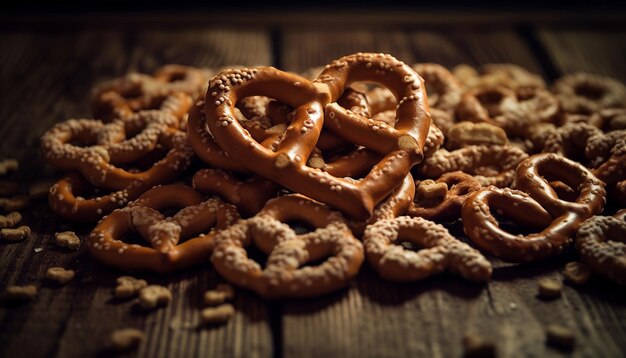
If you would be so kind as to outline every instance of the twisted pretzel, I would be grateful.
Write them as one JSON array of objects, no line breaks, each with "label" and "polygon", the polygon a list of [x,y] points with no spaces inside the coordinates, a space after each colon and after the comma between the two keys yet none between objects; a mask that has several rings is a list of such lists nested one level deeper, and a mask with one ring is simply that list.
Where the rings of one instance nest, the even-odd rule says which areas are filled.
[{"label": "twisted pretzel", "polygon": [[[311,297],[334,291],[343,287],[356,275],[363,261],[363,249],[361,243],[353,237],[342,216],[337,212],[332,212],[327,206],[298,195],[287,195],[270,200],[256,216],[238,223],[220,233],[211,259],[216,270],[228,281],[238,286],[250,289],[267,298],[294,297]],[[269,255],[265,268],[248,258],[245,248],[253,244]],[[304,221],[314,227],[314,231],[298,236],[288,225],[283,223],[292,220]],[[327,259],[320,265],[300,267],[306,263],[323,259]]]},{"label": "twisted pretzel", "polygon": [[[516,174],[516,186],[521,190],[502,189],[490,187],[479,190],[469,196],[462,208],[462,218],[465,232],[471,240],[484,250],[505,260],[517,262],[539,260],[559,253],[572,242],[572,237],[583,220],[601,211],[604,203],[605,192],[602,183],[589,171],[578,163],[554,154],[539,154],[531,157],[520,164]],[[545,177],[560,180],[572,188],[577,188],[578,196],[572,203],[559,198]],[[529,234],[516,234],[508,232],[506,228],[499,226],[500,217],[508,218],[533,232]]]},{"label": "twisted pretzel", "polygon": [[455,77],[446,69],[441,65],[430,63],[424,63],[422,64],[415,64],[411,67],[424,79],[427,87],[428,101],[433,122],[443,133],[447,133],[449,128],[455,123],[454,114],[455,110],[461,99],[462,91]]},{"label": "twisted pretzel", "polygon": [[590,138],[587,144],[585,151],[586,156],[591,160],[593,165],[597,167],[591,171],[600,179],[605,182],[608,187],[614,189],[615,193],[615,198],[618,203],[626,204],[626,130],[620,130],[596,135]]},{"label": "twisted pretzel", "polygon": [[[355,218],[364,219],[370,216],[375,205],[386,197],[407,174],[411,166],[420,160],[430,120],[422,89],[421,79],[409,67],[387,55],[358,54],[344,57],[330,64],[313,84],[303,78],[271,68],[261,68],[226,71],[212,79],[205,104],[208,126],[220,147],[237,158],[248,168],[290,189],[330,204]],[[357,183],[337,178],[329,174],[305,165],[319,137],[323,125],[343,138],[357,145],[362,145],[385,156],[364,178]],[[270,150],[253,140],[234,118],[233,107],[238,100],[252,95],[265,95],[276,99],[296,109],[294,119],[281,136],[279,143]],[[390,87],[399,98],[395,128],[378,126],[374,128],[372,120],[359,116],[334,103],[341,95],[346,87],[353,81],[374,81]],[[328,120],[323,121],[324,107]]]},{"label": "twisted pretzel", "polygon": [[[115,210],[95,227],[88,239],[90,252],[94,258],[108,265],[124,270],[146,270],[164,273],[182,269],[203,262],[208,259],[213,248],[215,233],[233,224],[239,217],[235,207],[215,199],[205,200],[202,195],[189,187],[179,185],[158,186],[147,191],[136,201],[121,209]],[[152,247],[142,246],[121,241],[125,234],[131,231],[137,231]],[[171,217],[166,217],[157,210],[179,207],[183,208]]]},{"label": "twisted pretzel", "polygon": [[501,86],[515,90],[519,88],[538,88],[542,89],[546,87],[545,83],[539,75],[532,73],[522,67],[512,64],[487,64],[482,67],[480,73],[472,67],[466,64],[462,64],[455,67],[452,72],[460,84],[467,90],[477,87],[492,86]]},{"label": "twisted pretzel", "polygon": [[582,162],[586,161],[586,152],[587,143],[590,138],[603,133],[598,128],[592,125],[584,123],[568,123],[563,126],[556,129],[549,134],[546,139],[544,145],[543,152],[550,153],[555,153],[563,156],[572,159]]},{"label": "twisted pretzel", "polygon": [[608,77],[583,73],[576,73],[565,75],[554,82],[552,90],[557,96],[564,111],[568,113],[584,114],[590,115],[603,109],[612,108],[620,108],[626,106],[626,89],[622,83],[613,79]]},{"label": "twisted pretzel", "polygon": [[467,146],[450,152],[444,149],[440,149],[430,157],[425,159],[418,169],[420,173],[428,178],[439,178],[444,174],[449,172],[460,171],[474,176],[483,185],[495,185],[499,187],[505,187],[511,185],[515,176],[515,169],[519,163],[529,156],[523,151],[513,146],[483,145],[479,146]]},{"label": "twisted pretzel", "polygon": [[620,284],[626,284],[626,221],[623,220],[623,215],[615,217],[609,217],[595,216],[585,221],[580,227],[576,235],[576,247],[582,261],[590,267],[593,271],[614,281]]},{"label": "twisted pretzel", "polygon": [[[90,120],[70,120],[57,124],[41,138],[43,156],[49,164],[64,169],[78,170],[92,184],[111,190],[124,190],[138,181],[159,184],[174,179],[178,173],[189,165],[193,152],[187,142],[185,133],[171,127],[177,121],[170,115],[155,111],[137,113],[127,121],[119,121],[105,125],[98,121]],[[169,149],[166,156],[144,172],[134,173],[117,166],[134,162],[154,151],[159,145]],[[143,125],[145,129],[132,138],[125,140],[126,134],[132,133]],[[95,145],[80,147],[72,143],[77,141]]]}]

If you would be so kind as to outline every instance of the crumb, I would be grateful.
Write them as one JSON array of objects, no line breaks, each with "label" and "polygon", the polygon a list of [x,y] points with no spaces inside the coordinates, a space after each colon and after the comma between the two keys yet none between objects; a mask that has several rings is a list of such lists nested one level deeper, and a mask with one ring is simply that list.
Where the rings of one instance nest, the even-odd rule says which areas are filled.
[{"label": "crumb", "polygon": [[74,232],[70,231],[65,231],[63,232],[55,233],[55,242],[57,246],[62,247],[68,248],[72,250],[78,250],[80,246],[80,240]]},{"label": "crumb", "polygon": [[171,302],[172,298],[171,292],[168,288],[158,285],[149,285],[140,290],[139,297],[139,305],[143,308],[147,310],[153,309],[159,306],[163,305],[163,306],[167,305]]},{"label": "crumb", "polygon": [[556,280],[550,279],[543,279],[539,281],[538,288],[538,296],[545,299],[554,299],[560,297],[562,292],[562,287],[563,289],[562,283]]},{"label": "crumb", "polygon": [[54,281],[62,285],[64,285],[68,283],[74,278],[75,274],[75,270],[67,270],[63,268],[59,267],[52,267],[47,270],[45,277],[46,279]]},{"label": "crumb", "polygon": [[123,329],[119,329],[112,332],[111,337],[112,348],[118,352],[122,352],[137,348],[145,339],[145,334],[140,330],[132,328],[127,328]]},{"label": "crumb", "polygon": [[584,284],[589,281],[592,276],[592,271],[583,263],[574,261],[566,264],[564,270],[563,274],[566,280],[576,285],[580,285]]},{"label": "crumb", "polygon": [[546,328],[546,334],[547,344],[556,348],[562,349],[563,350],[570,351],[574,348],[576,341],[576,337],[574,332],[570,329],[566,327],[556,324],[552,324]]},{"label": "crumb", "polygon": [[234,314],[234,307],[230,304],[224,304],[214,307],[206,308],[201,311],[201,320],[204,325],[214,325],[223,324],[227,322]]},{"label": "crumb", "polygon": [[117,278],[117,285],[114,291],[114,296],[117,298],[129,298],[137,296],[141,290],[147,286],[147,282],[143,279],[139,279],[129,276],[124,276]]},{"label": "crumb", "polygon": [[233,287],[227,284],[219,284],[216,289],[207,291],[204,295],[204,302],[206,305],[213,306],[219,305],[227,301],[227,300],[231,300],[234,296],[234,291]]},{"label": "crumb", "polygon": [[480,336],[476,334],[468,333],[464,335],[462,343],[464,350],[464,357],[476,357],[474,358],[483,357],[485,358],[490,357],[496,357],[496,347],[495,343]]},{"label": "crumb", "polygon": [[4,240],[16,242],[17,241],[21,241],[27,238],[31,235],[31,229],[27,226],[21,226],[15,229],[5,228],[0,230],[0,235]]},{"label": "crumb", "polygon": [[17,285],[11,285],[13,286],[8,286],[5,292],[4,298],[11,301],[26,301],[34,299],[37,294],[38,290],[36,286],[32,285],[19,286]]}]

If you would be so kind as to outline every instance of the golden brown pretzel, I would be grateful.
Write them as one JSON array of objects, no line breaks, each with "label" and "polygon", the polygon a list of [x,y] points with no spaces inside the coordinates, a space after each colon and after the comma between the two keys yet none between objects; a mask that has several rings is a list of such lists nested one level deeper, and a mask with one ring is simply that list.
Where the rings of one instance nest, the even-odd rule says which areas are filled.
[{"label": "golden brown pretzel", "polygon": [[193,187],[197,190],[205,194],[210,194],[217,195],[227,202],[236,206],[244,216],[253,216],[260,211],[268,200],[276,196],[281,187],[278,185],[257,175],[253,175],[247,181],[240,181],[231,174],[227,172],[217,169],[202,169],[193,176]]},{"label": "golden brown pretzel", "polygon": [[[271,68],[259,68],[227,71],[213,78],[208,91],[205,106],[209,128],[221,148],[235,156],[248,168],[288,188],[332,205],[353,217],[363,219],[369,217],[375,205],[386,197],[406,175],[410,167],[422,159],[422,151],[430,121],[420,78],[407,66],[387,55],[358,54],[344,57],[330,64],[315,82]],[[334,103],[352,81],[375,81],[392,88],[400,99],[399,103],[396,128],[386,128],[380,131],[372,129],[359,118],[346,119],[342,124],[344,131],[334,133],[350,141],[386,155],[363,179],[356,183],[338,178],[305,165],[319,137],[322,126],[335,118],[355,116]],[[281,137],[280,143],[271,150],[254,141],[233,117],[233,106],[238,100],[253,95],[265,95],[276,99],[296,109],[294,119]],[[327,106],[327,120],[323,121],[323,108]],[[330,131],[338,130],[338,124],[329,125]],[[368,131],[359,136],[358,129]],[[350,128],[358,130],[346,135]]]},{"label": "golden brown pretzel", "polygon": [[424,181],[416,183],[417,188],[415,198],[406,212],[406,215],[414,217],[421,217],[429,220],[438,221],[456,220],[460,217],[461,209],[468,196],[475,191],[479,190],[482,186],[473,176],[460,172],[450,172],[444,174],[435,181],[431,181],[430,185]]},{"label": "golden brown pretzel", "polygon": [[[216,245],[211,259],[216,270],[228,281],[238,286],[250,289],[267,298],[318,296],[344,287],[357,273],[363,261],[363,249],[361,243],[353,237],[340,213],[331,211],[327,206],[298,195],[287,195],[270,200],[256,216],[240,222],[221,232],[216,239]],[[248,258],[245,248],[253,244],[269,256],[264,269],[257,263]],[[304,221],[316,229],[311,232],[299,236],[285,223],[293,220]],[[299,267],[309,262],[326,258],[324,262],[315,266]]]},{"label": "golden brown pretzel", "polygon": [[480,73],[472,67],[466,64],[462,64],[455,67],[452,72],[462,86],[467,90],[477,87],[490,86],[498,85],[515,90],[519,88],[537,88],[544,89],[546,86],[541,76],[530,72],[524,68],[513,64],[489,64],[482,66]]},{"label": "golden brown pretzel", "polygon": [[589,139],[585,152],[586,156],[590,159],[594,167],[593,172],[599,179],[605,182],[607,186],[614,191],[611,196],[619,203],[626,206],[626,130],[618,130],[596,135]]},{"label": "golden brown pretzel", "polygon": [[456,79],[447,69],[440,65],[432,63],[420,63],[412,66],[415,71],[423,78],[427,87],[429,105],[433,122],[445,134],[451,126],[455,124],[454,112],[461,99],[462,91]]},{"label": "golden brown pretzel", "polygon": [[[193,152],[187,142],[185,133],[171,127],[176,121],[172,116],[161,112],[150,111],[137,114],[127,121],[110,123],[106,125],[94,120],[70,120],[57,124],[41,137],[42,152],[46,161],[50,164],[60,168],[78,170],[92,184],[111,190],[124,190],[137,181],[148,182],[156,184],[164,183],[173,179],[189,165]],[[152,152],[160,146],[170,150],[163,159],[144,172],[132,173],[116,165],[134,162]],[[121,141],[125,136],[120,128],[130,126],[137,121],[133,118],[143,118],[140,123],[147,123],[145,129],[133,138]],[[87,143],[88,147],[80,147],[73,144],[75,141]],[[90,145],[95,143],[101,145]]]},{"label": "golden brown pretzel", "polygon": [[[91,255],[99,261],[122,270],[146,270],[160,272],[171,272],[204,262],[209,258],[214,245],[214,237],[217,231],[222,230],[236,222],[239,217],[235,207],[215,199],[205,200],[202,195],[189,187],[178,185],[158,186],[146,192],[136,201],[123,208],[114,211],[98,224],[91,233],[88,240]],[[120,240],[130,231],[137,231],[149,243],[150,247],[127,243]],[[167,218],[157,210],[176,208],[183,208],[173,216]]]},{"label": "golden brown pretzel", "polygon": [[603,133],[600,129],[592,125],[584,123],[568,123],[563,126],[557,128],[547,136],[543,148],[543,152],[550,153],[555,153],[580,162],[587,163],[585,150],[586,152],[587,143],[590,138]]},{"label": "golden brown pretzel", "polygon": [[568,113],[573,113],[590,115],[603,109],[612,108],[621,108],[626,106],[626,89],[623,84],[618,81],[608,77],[584,73],[575,73],[563,76],[554,82],[552,89],[557,96],[564,111]]},{"label": "golden brown pretzel", "polygon": [[626,284],[626,221],[617,217],[612,217],[594,216],[583,223],[580,227],[576,235],[576,247],[582,261],[590,267],[593,271],[614,281],[622,285]]},{"label": "golden brown pretzel", "polygon": [[[502,189],[490,187],[479,190],[469,196],[462,208],[462,218],[465,232],[471,240],[483,249],[506,260],[517,262],[539,260],[559,253],[572,242],[573,236],[582,221],[591,216],[600,212],[604,204],[605,195],[604,186],[593,174],[579,164],[554,154],[539,154],[529,158],[520,164],[516,173],[516,186],[521,190]],[[559,198],[545,177],[562,181],[572,188],[577,188],[578,196],[574,201],[568,202]],[[506,228],[500,227],[499,221],[501,217],[508,218],[531,232],[530,234],[515,234],[508,232]]]},{"label": "golden brown pretzel", "polygon": [[419,167],[418,171],[428,178],[438,178],[448,172],[461,171],[473,175],[483,185],[494,185],[500,187],[506,187],[511,185],[515,176],[515,169],[519,163],[529,156],[521,150],[512,146],[484,145],[479,146],[467,146],[450,152],[444,149],[440,149],[430,157],[425,159]]}]

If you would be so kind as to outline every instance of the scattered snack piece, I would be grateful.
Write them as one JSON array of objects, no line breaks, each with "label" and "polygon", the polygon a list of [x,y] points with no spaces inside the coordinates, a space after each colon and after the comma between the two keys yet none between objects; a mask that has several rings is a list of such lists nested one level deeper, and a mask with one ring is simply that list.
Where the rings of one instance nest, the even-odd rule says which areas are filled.
[{"label": "scattered snack piece", "polygon": [[14,226],[22,220],[22,215],[18,212],[12,212],[4,216],[5,215],[0,215],[0,229],[13,227]]},{"label": "scattered snack piece", "polygon": [[26,226],[21,226],[15,229],[8,228],[4,228],[0,230],[0,235],[4,240],[9,241],[18,242],[16,241],[21,241],[29,237],[31,233],[30,227]]},{"label": "scattered snack piece", "polygon": [[46,182],[37,182],[29,188],[29,192],[28,193],[30,198],[33,199],[40,199],[47,198],[51,187],[55,184],[54,183]]},{"label": "scattered snack piece", "polygon": [[219,284],[216,289],[207,291],[204,295],[204,301],[205,305],[212,306],[216,306],[221,304],[228,300],[232,299],[234,296],[234,291],[233,287],[227,284]]},{"label": "scattered snack piece", "polygon": [[139,296],[139,305],[143,308],[147,310],[155,309],[158,306],[164,306],[168,304],[172,300],[172,296],[171,292],[168,288],[158,285],[150,285],[140,290]]},{"label": "scattered snack piece", "polygon": [[22,195],[17,195],[19,196],[14,196],[10,198],[0,198],[0,208],[5,211],[9,212],[13,211],[17,211],[25,208],[29,205],[29,200],[28,196]]},{"label": "scattered snack piece", "polygon": [[448,187],[446,183],[436,182],[431,179],[420,181],[416,189],[416,195],[418,199],[429,199],[442,198],[446,196],[448,191]]},{"label": "scattered snack piece", "polygon": [[450,150],[458,149],[467,145],[506,145],[508,142],[508,138],[506,132],[501,128],[488,123],[475,123],[467,121],[454,124],[449,130],[446,137],[447,141],[446,147]]},{"label": "scattered snack piece", "polygon": [[546,328],[546,339],[547,344],[554,347],[562,350],[569,351],[573,350],[576,342],[576,337],[574,332],[570,329],[566,327],[556,324],[552,324]]},{"label": "scattered snack piece", "polygon": [[495,343],[480,336],[476,334],[470,333],[466,333],[463,338],[462,342],[464,349],[464,357],[470,357],[474,358],[483,357],[485,358],[490,357],[495,357],[497,352]]},{"label": "scattered snack piece", "polygon": [[234,307],[230,304],[223,304],[216,307],[212,307],[203,309],[201,313],[201,320],[204,325],[214,325],[223,324],[227,322],[234,314]]},{"label": "scattered snack piece", "polygon": [[57,246],[62,247],[68,248],[72,250],[78,250],[80,246],[81,242],[77,235],[71,231],[67,231],[63,232],[55,233],[55,242]]},{"label": "scattered snack piece", "polygon": [[129,276],[122,276],[117,279],[117,285],[114,291],[114,296],[117,298],[129,298],[137,296],[141,290],[147,286],[147,282],[143,279],[139,279]]},{"label": "scattered snack piece", "polygon": [[8,173],[12,171],[14,171],[18,169],[19,165],[18,161],[14,159],[5,159],[0,161],[0,176],[6,175]]},{"label": "scattered snack piece", "polygon": [[61,267],[50,267],[46,273],[45,278],[49,280],[55,281],[61,285],[64,285],[70,282],[75,276],[75,270],[67,270]]},{"label": "scattered snack piece", "polygon": [[19,192],[20,188],[19,184],[17,182],[7,181],[0,181],[0,196],[8,196],[13,195]]},{"label": "scattered snack piece", "polygon": [[13,286],[8,286],[5,292],[4,299],[12,301],[25,301],[32,300],[37,294],[37,287],[33,285],[17,286],[19,285],[11,285]]},{"label": "scattered snack piece", "polygon": [[577,285],[582,285],[589,281],[593,273],[584,263],[575,261],[566,264],[563,273],[567,281]]},{"label": "scattered snack piece", "polygon": [[563,286],[561,282],[556,280],[550,279],[543,279],[539,281],[538,289],[538,293],[539,297],[546,299],[553,299],[557,298],[561,296]]},{"label": "scattered snack piece", "polygon": [[115,351],[120,352],[128,351],[132,349],[136,349],[145,339],[145,335],[142,330],[131,328],[126,328],[124,329],[120,329],[113,331],[111,335],[111,339],[112,347]]}]

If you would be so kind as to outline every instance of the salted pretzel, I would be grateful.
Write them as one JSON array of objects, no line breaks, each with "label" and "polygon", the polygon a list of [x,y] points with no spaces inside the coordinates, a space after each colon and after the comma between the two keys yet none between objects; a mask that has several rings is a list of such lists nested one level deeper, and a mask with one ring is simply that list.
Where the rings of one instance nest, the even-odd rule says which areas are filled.
[{"label": "salted pretzel", "polygon": [[461,99],[462,91],[456,79],[447,69],[440,65],[432,63],[420,63],[412,66],[415,71],[423,78],[427,87],[429,107],[434,124],[446,134],[449,128],[455,123],[454,112]]},{"label": "salted pretzel", "polygon": [[249,179],[242,181],[225,171],[217,169],[202,169],[193,176],[193,187],[197,190],[205,194],[217,195],[227,202],[236,206],[244,216],[253,216],[260,211],[268,200],[276,196],[281,187],[278,185],[257,175],[253,175]]},{"label": "salted pretzel", "polygon": [[501,128],[487,123],[481,123],[467,122],[458,122],[449,128],[446,135],[446,149],[451,150],[457,149],[469,145],[504,145],[508,144],[508,138],[505,131]]},{"label": "salted pretzel", "polygon": [[602,131],[593,125],[585,123],[568,123],[563,126],[557,128],[547,135],[542,152],[551,153],[555,153],[563,156],[583,163],[587,163],[586,153],[587,143],[590,138],[602,134]]},{"label": "salted pretzel", "polygon": [[585,151],[587,157],[595,168],[591,171],[610,188],[614,191],[616,201],[626,206],[626,130],[618,130],[602,134],[598,134],[589,138]]},{"label": "salted pretzel", "polygon": [[[214,238],[217,233],[236,222],[239,216],[235,207],[215,199],[206,200],[201,194],[189,187],[181,185],[168,185],[153,188],[144,193],[141,197],[124,208],[115,210],[95,226],[88,239],[88,245],[91,255],[99,261],[122,270],[131,270],[152,271],[164,273],[182,269],[204,262],[209,258],[214,245]],[[128,232],[138,232],[150,246],[142,246],[122,241]],[[158,210],[181,208],[176,214],[167,218]]]},{"label": "salted pretzel", "polygon": [[527,127],[531,124],[541,122],[554,122],[559,116],[559,104],[556,98],[545,90],[533,88],[522,88],[517,91],[501,86],[476,87],[464,94],[457,108],[457,115],[460,121],[484,122],[501,127],[511,136],[525,136]]},{"label": "salted pretzel", "polygon": [[490,86],[503,86],[510,89],[516,90],[519,88],[537,88],[544,89],[546,85],[541,76],[530,72],[522,67],[512,64],[489,64],[482,66],[480,73],[474,68],[466,64],[462,64],[455,67],[452,72],[459,83],[467,90],[477,87]]},{"label": "salted pretzel", "polygon": [[[365,219],[370,216],[375,205],[386,197],[408,173],[411,166],[420,161],[430,121],[421,78],[407,66],[389,55],[375,54],[357,54],[344,57],[331,63],[313,83],[303,78],[271,68],[240,69],[223,72],[211,80],[205,105],[208,126],[217,143],[249,169],[292,190],[329,204],[357,219]],[[322,126],[355,145],[361,145],[385,156],[366,176],[357,183],[335,177],[323,171],[308,167],[306,163],[319,137]],[[294,118],[281,137],[280,144],[270,149],[253,140],[234,118],[233,109],[238,100],[253,95],[263,95],[277,99],[295,109]],[[356,81],[370,81],[377,82],[392,89],[398,98],[397,119],[395,128],[379,125],[334,103],[351,83]]]},{"label": "salted pretzel", "polygon": [[[473,249],[468,245],[455,239],[444,227],[426,219],[418,217],[402,216],[413,204],[413,196],[416,188],[410,173],[398,188],[382,203],[377,207],[372,218],[365,229],[363,236],[366,257],[371,266],[384,278],[395,281],[411,281],[423,279],[446,270],[457,273],[469,280],[476,281],[487,281],[491,276],[492,269],[490,263],[478,251]],[[404,240],[408,241],[420,247],[420,251],[414,252],[404,248],[398,244]]]},{"label": "salted pretzel", "polygon": [[624,221],[623,214],[616,217],[604,216],[595,216],[585,221],[580,227],[576,235],[576,247],[582,261],[590,267],[593,271],[614,281],[622,285],[626,284],[626,221]]},{"label": "salted pretzel", "polygon": [[626,87],[620,82],[611,78],[603,76],[584,73],[575,73],[563,76],[554,82],[552,90],[558,98],[564,111],[568,113],[573,113],[590,115],[603,109],[612,108],[621,108],[626,107]]},{"label": "salted pretzel", "polygon": [[494,185],[500,187],[506,187],[511,185],[515,176],[515,169],[519,163],[529,156],[523,151],[513,146],[483,145],[479,146],[468,146],[452,151],[441,149],[436,152],[430,157],[425,159],[423,163],[418,167],[418,172],[428,178],[436,179],[449,172],[460,171],[474,176],[483,185]]},{"label": "salted pretzel", "polygon": [[[602,211],[605,198],[604,184],[587,169],[578,163],[554,154],[537,154],[527,159],[518,166],[516,173],[516,186],[518,190],[487,187],[472,193],[462,207],[462,217],[465,234],[482,249],[505,260],[517,262],[538,260],[558,254],[571,244],[573,237],[581,222],[589,217]],[[578,196],[574,201],[567,201],[558,197],[548,180],[558,180],[577,190]],[[500,226],[501,218],[508,218],[523,227],[531,230],[531,234],[515,234]]]},{"label": "salted pretzel", "polygon": [[95,117],[108,122],[118,118],[124,119],[140,111],[157,109],[168,112],[180,120],[182,125],[187,112],[192,104],[192,99],[206,86],[211,74],[208,70],[176,65],[166,65],[157,70],[153,76],[136,73],[131,73],[125,76],[101,84],[94,89],[92,95],[92,106]]},{"label": "salted pretzel", "polygon": [[435,181],[427,180],[416,182],[416,192],[415,197],[405,214],[414,217],[420,217],[438,222],[458,219],[463,205],[470,194],[480,189],[482,186],[473,176],[460,172],[450,172],[444,174]]},{"label": "salted pretzel", "polygon": [[[355,277],[364,259],[362,244],[354,237],[340,213],[331,211],[329,207],[299,195],[287,195],[270,200],[256,216],[242,221],[219,233],[211,259],[216,270],[228,281],[238,286],[250,289],[267,298],[298,297],[308,297],[321,295],[345,287],[351,279]],[[246,247],[253,245],[269,256],[264,267],[247,257]],[[298,235],[285,223],[295,220],[304,222],[313,227],[314,231]],[[309,267],[304,264],[325,259],[321,264]]]},{"label": "salted pretzel", "polygon": [[[117,121],[106,125],[96,120],[69,120],[56,125],[42,136],[41,142],[44,159],[51,165],[64,169],[77,170],[92,184],[111,190],[124,190],[138,181],[154,183],[153,185],[164,183],[176,177],[178,173],[189,165],[193,152],[186,139],[186,134],[170,126],[177,122],[171,115],[157,111],[145,111],[136,114],[126,121]],[[169,149],[165,157],[143,172],[129,172],[118,165],[132,163],[154,151],[160,146]],[[131,138],[125,139],[142,127],[142,131]],[[76,142],[88,144],[84,147],[73,144]]]}]

